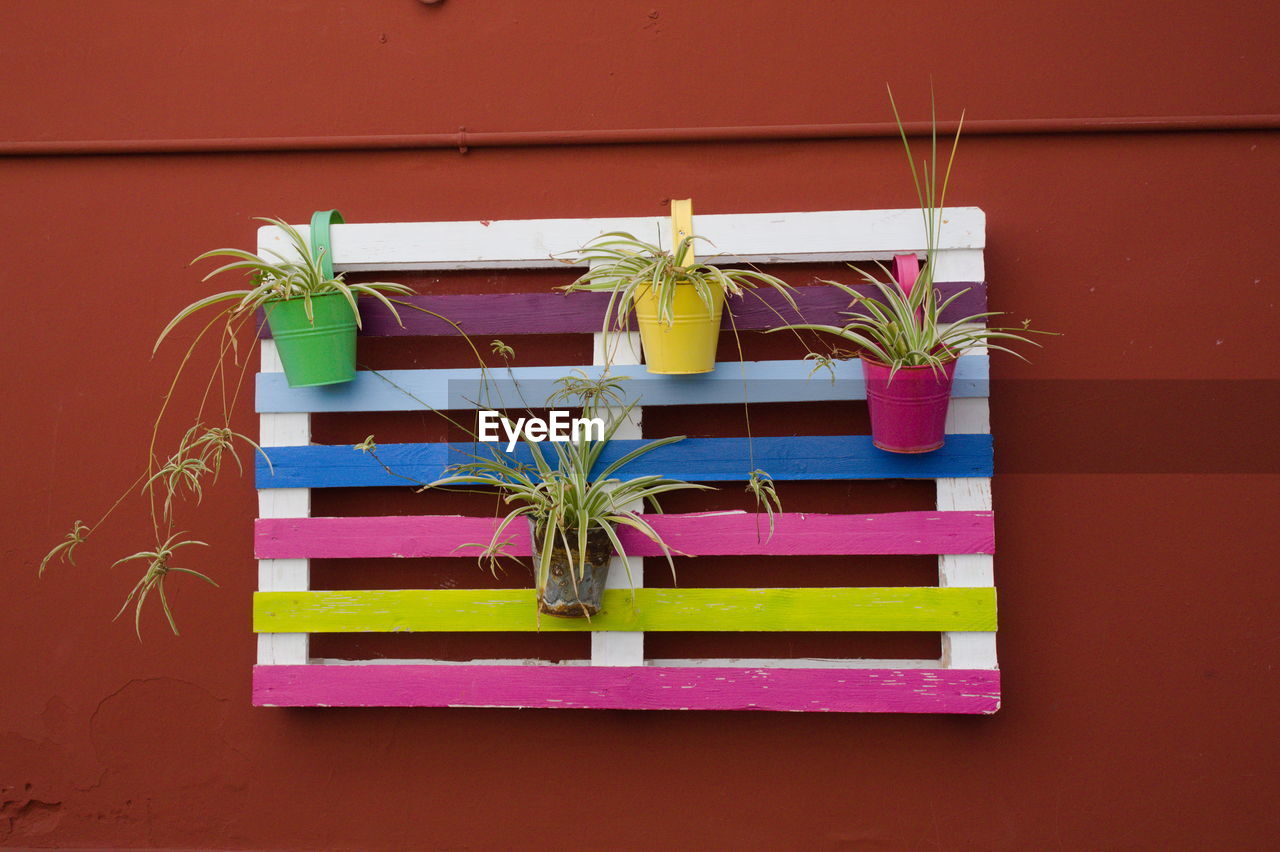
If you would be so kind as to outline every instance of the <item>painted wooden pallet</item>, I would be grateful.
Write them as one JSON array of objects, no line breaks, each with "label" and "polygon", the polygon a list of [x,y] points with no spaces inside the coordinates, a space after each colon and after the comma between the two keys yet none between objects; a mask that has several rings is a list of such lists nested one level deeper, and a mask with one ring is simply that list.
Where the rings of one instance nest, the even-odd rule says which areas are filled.
[{"label": "painted wooden pallet", "polygon": [[[644,588],[643,558],[659,552],[644,538],[626,537],[635,589],[625,588],[627,572],[615,565],[603,613],[587,623],[535,616],[531,590],[461,589],[310,591],[308,560],[451,556],[464,544],[489,538],[494,519],[435,516],[310,518],[310,488],[403,484],[367,455],[346,446],[310,445],[310,413],[475,408],[521,390],[527,399],[572,367],[518,368],[510,378],[463,369],[368,372],[346,387],[296,390],[285,387],[272,341],[265,339],[258,391],[262,444],[270,460],[258,459],[259,515],[255,538],[260,590],[253,605],[260,655],[254,675],[254,703],[278,706],[456,706],[991,713],[999,707],[990,479],[992,468],[985,357],[962,358],[944,450],[922,456],[896,456],[873,449],[867,436],[807,436],[755,439],[752,456],[744,438],[690,439],[648,455],[626,473],[669,473],[695,481],[741,481],[751,458],[778,480],[912,478],[937,480],[937,511],[847,515],[782,513],[772,537],[756,536],[757,516],[733,511],[650,517],[669,543],[683,554],[764,559],[779,570],[777,586],[746,589]],[[339,271],[555,267],[554,253],[569,251],[605,231],[666,232],[670,219],[645,218],[340,225],[333,228],[334,259]],[[891,210],[700,216],[697,225],[729,262],[783,263],[878,259],[924,250],[918,210]],[[638,366],[634,336],[614,334],[610,361],[641,406],[740,403],[744,376],[754,401],[818,402],[866,395],[857,362],[840,364],[835,376],[808,377],[811,365],[794,362],[727,363],[705,377],[653,377]],[[644,632],[663,631],[937,631],[944,637],[938,660],[718,659],[655,660],[644,655]],[[311,632],[416,631],[590,631],[592,652],[587,660],[343,661],[310,658]],[[527,294],[418,296],[415,304],[454,317],[468,334],[595,333],[595,365],[605,362],[602,299],[591,294]],[[788,555],[938,554],[939,584],[926,587],[793,587]],[[985,221],[979,209],[948,209],[936,277],[945,293],[966,291],[956,305],[964,315],[984,309],[986,291],[982,282]],[[392,444],[379,447],[379,457],[398,473],[427,481],[478,448],[471,444]],[[457,329],[410,310],[404,330],[373,309],[366,314],[365,335],[454,334]],[[848,300],[832,287],[802,287],[800,309],[809,320],[837,321]],[[740,305],[733,319],[743,329],[772,326],[779,306],[768,298]],[[639,407],[609,450],[614,455],[639,442]],[[259,249],[283,250],[280,233],[268,227],[259,231]],[[529,553],[528,531],[511,528],[511,554]]]}]

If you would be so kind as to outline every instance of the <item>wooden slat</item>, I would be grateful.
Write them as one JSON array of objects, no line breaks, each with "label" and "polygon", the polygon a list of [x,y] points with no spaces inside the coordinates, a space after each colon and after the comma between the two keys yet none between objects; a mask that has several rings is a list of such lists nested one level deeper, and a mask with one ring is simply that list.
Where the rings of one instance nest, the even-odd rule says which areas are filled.
[{"label": "wooden slat", "polygon": [[[946,666],[962,668],[996,668],[998,664],[996,638],[993,632],[967,632],[963,633],[944,633],[942,637],[942,658]],[[937,483],[937,508],[943,510],[989,511],[992,507],[991,479],[987,478],[938,478]],[[939,586],[994,586],[994,565],[992,555],[976,554],[952,555],[939,556]],[[984,398],[953,402],[948,414],[947,428],[961,433],[990,434],[990,421],[988,403]]]},{"label": "wooden slat", "polygon": [[[466,368],[415,370],[360,371],[353,382],[333,386],[289,388],[283,374],[258,373],[256,399],[258,412],[346,412],[444,410],[537,406],[559,387],[555,382],[577,368],[592,377],[603,373],[603,365],[523,367],[511,370],[514,381],[501,371]],[[648,373],[644,365],[613,365],[611,375],[628,377],[621,384],[625,402],[638,401],[644,406],[719,404],[743,404],[745,381],[752,403],[781,402],[820,402],[866,398],[866,387],[860,360],[835,362],[831,373],[803,360],[720,362],[712,373],[673,376]],[[984,356],[962,356],[957,363],[953,397],[987,396],[988,358]]]},{"label": "wooden slat", "polygon": [[[754,464],[779,481],[901,478],[914,479],[989,477],[992,472],[992,443],[990,435],[949,435],[940,451],[915,455],[887,453],[874,447],[868,435],[755,438],[750,444],[746,438],[692,438],[657,449],[626,465],[618,474],[625,478],[656,474],[675,476],[694,482],[743,482]],[[375,459],[347,445],[264,448],[271,462],[271,466],[258,454],[255,459],[258,489],[387,486],[407,485],[408,479],[426,483],[442,477],[447,466],[468,461],[467,455],[493,445],[469,444],[380,444],[377,456],[399,477],[388,473]],[[636,440],[614,440],[606,448],[598,465],[607,465],[644,442]],[[519,447],[515,456],[529,462],[526,448]],[[754,457],[748,452],[753,443]]]},{"label": "wooden slat", "polygon": [[[604,232],[624,230],[646,240],[667,232],[668,217],[615,217],[592,219],[497,220],[454,222],[346,224],[331,227],[334,264],[337,271],[426,269],[481,269],[559,267],[565,262],[552,256],[574,251]],[[889,258],[901,252],[924,253],[927,235],[918,208],[899,209],[698,215],[698,233],[713,242],[703,253],[719,262],[810,262]],[[985,213],[976,207],[945,208],[940,250],[977,250],[985,247]],[[266,227],[259,229],[259,246],[288,254],[289,244],[278,228]],[[297,230],[308,236],[310,228],[300,224]]]},{"label": "wooden slat", "polygon": [[[838,555],[991,553],[995,549],[992,513],[919,511],[882,514],[846,515],[784,513],[776,516],[772,533],[766,516],[743,512],[643,516],[675,553],[690,555]],[[489,541],[499,521],[491,517],[425,516],[263,519],[255,525],[255,552],[258,558],[305,558],[443,557],[475,554],[466,544]],[[661,548],[637,531],[624,527],[618,532],[629,556],[662,556]],[[510,556],[529,556],[532,548],[528,526],[522,522],[510,526],[504,534]]]},{"label": "wooden slat", "polygon": [[[309,589],[309,562],[304,558],[261,559],[258,564],[258,590],[263,591],[297,591]],[[285,444],[304,444],[310,441],[310,415],[303,413],[262,414],[259,419],[259,444],[263,447]],[[263,633],[258,636],[257,661],[261,665],[306,663],[309,657],[309,636],[304,633]],[[274,488],[258,492],[259,516],[263,518],[304,517],[310,514],[310,490],[305,488]],[[261,345],[261,369],[268,372],[281,371],[283,367],[274,341],[263,341]]]},{"label": "wooden slat", "polygon": [[[614,631],[610,632],[592,632],[590,639],[592,664],[606,666],[643,666],[644,658],[645,634],[639,631]],[[639,331],[609,334],[598,332],[593,334],[592,364],[639,364],[642,360],[642,346]],[[606,588],[640,587],[644,585],[644,558],[637,556],[615,556],[610,559]],[[605,409],[604,415],[608,421],[622,420],[617,425],[612,439],[640,439],[643,435],[643,408],[635,406],[628,410],[611,407]],[[645,507],[642,501],[630,501],[623,508],[629,511],[642,512]]]},{"label": "wooden slat", "polygon": [[[591,333],[601,330],[609,298],[608,294],[585,292],[577,293],[541,292],[535,293],[419,295],[404,297],[400,300],[449,318],[455,325],[418,310],[399,308],[403,327],[381,303],[373,299],[361,299],[362,337],[403,336],[454,336],[459,334],[488,335]],[[848,320],[850,297],[830,284],[798,287],[795,294],[798,310],[791,307],[776,291],[758,291],[725,303],[734,319],[724,318],[725,329],[735,326],[740,330],[763,330],[794,321],[842,325]],[[963,293],[945,312],[942,319],[951,322],[986,310],[986,283],[937,283],[936,288],[944,299]],[[854,285],[856,291],[871,296],[876,290],[870,285]],[[265,322],[259,322],[259,336],[271,336]],[[866,313],[860,307],[854,313]]]},{"label": "wooden slat", "polygon": [[993,714],[1000,705],[1000,679],[997,671],[906,669],[773,668],[666,668],[662,667],[353,665],[349,666],[279,666],[254,668],[253,703],[259,706],[517,707],[536,708],[813,711]]},{"label": "wooden slat", "polygon": [[603,611],[590,620],[537,616],[533,589],[468,590],[464,589],[324,591],[255,593],[254,601],[255,632],[542,631],[935,631],[996,630],[995,589],[891,587],[851,588],[654,589],[606,590]]}]

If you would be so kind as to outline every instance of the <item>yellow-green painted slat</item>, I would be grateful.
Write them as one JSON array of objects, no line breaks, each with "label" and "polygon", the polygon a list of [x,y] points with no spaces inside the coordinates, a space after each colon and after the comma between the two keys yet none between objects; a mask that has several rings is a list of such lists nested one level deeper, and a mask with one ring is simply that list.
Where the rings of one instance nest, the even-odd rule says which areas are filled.
[{"label": "yellow-green painted slat", "polygon": [[259,592],[254,597],[254,632],[305,633],[424,631],[472,632],[547,631],[996,631],[996,601],[994,588],[936,587],[862,587],[854,588],[646,589],[629,590],[606,590],[603,612],[589,620],[536,616],[534,590],[394,590]]}]

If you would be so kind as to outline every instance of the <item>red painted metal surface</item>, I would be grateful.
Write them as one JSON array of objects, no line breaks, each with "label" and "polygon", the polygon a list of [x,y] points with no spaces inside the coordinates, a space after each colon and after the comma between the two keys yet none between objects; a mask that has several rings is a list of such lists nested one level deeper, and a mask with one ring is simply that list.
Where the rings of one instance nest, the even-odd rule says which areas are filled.
[{"label": "red painted metal surface", "polygon": [[[245,137],[166,139],[0,140],[0,156],[66,156],[247,153],[454,149],[465,154],[472,148],[511,147],[553,147],[610,145],[841,140],[898,137],[901,129],[892,121],[849,124],[763,125],[531,131],[468,131],[465,127],[446,133],[284,137]],[[1087,134],[1106,133],[1219,132],[1280,129],[1280,114],[1210,115],[1043,118],[1004,120],[973,120],[965,123],[966,136]],[[903,127],[912,136],[928,135],[934,126],[927,122],[906,122]],[[939,133],[955,133],[956,123],[944,121],[938,123]]]},{"label": "red painted metal surface", "polygon": [[[943,116],[1014,122],[1048,115],[1103,128],[1116,116],[1155,116],[1165,133],[980,136],[962,139],[949,200],[988,212],[990,306],[1063,334],[1025,363],[996,361],[997,465],[1052,456],[1052,463],[997,477],[1003,709],[991,718],[396,709],[272,711],[251,708],[252,485],[230,471],[181,522],[213,545],[194,562],[223,585],[169,584],[183,637],[168,636],[156,611],[144,617],[144,644],[114,614],[137,575],[110,562],[148,546],[146,517],[127,505],[66,565],[36,580],[35,563],[78,517],[90,523],[139,472],[151,418],[170,377],[149,349],[164,320],[205,290],[186,263],[209,247],[254,244],[254,214],[304,221],[313,209],[338,206],[356,222],[662,214],[670,197],[693,197],[702,212],[900,207],[915,203],[899,144],[891,138],[770,142],[341,152],[0,159],[0,235],[9,300],[0,315],[4,436],[0,467],[5,610],[0,620],[0,844],[283,849],[522,848],[550,836],[563,848],[598,846],[601,835],[620,848],[1266,848],[1277,833],[1272,626],[1278,601],[1266,509],[1280,502],[1278,478],[1200,466],[1197,448],[1278,420],[1274,394],[1251,393],[1227,416],[1205,402],[1213,380],[1275,381],[1274,190],[1280,183],[1280,146],[1271,124],[1247,118],[1280,112],[1274,57],[1277,5],[1071,2],[995,10],[931,0],[914,7],[913,61],[876,33],[902,19],[902,4],[564,3],[248,2],[150,4],[51,0],[6,7],[0,31],[2,137],[7,143],[336,136],[671,127],[678,92],[683,122],[711,127],[886,122],[885,78],[911,121],[925,118],[932,74]],[[886,494],[863,484],[782,484],[789,511],[857,513],[931,508],[912,482]],[[364,565],[367,575],[412,587],[426,570],[463,582],[495,582],[465,559]],[[765,656],[774,645],[747,638],[662,637],[660,656]],[[679,564],[682,578],[730,586],[768,583],[739,560],[708,557]],[[459,339],[362,343],[372,361],[395,343],[425,366],[469,362]],[[1167,380],[1161,395],[1124,393],[1130,405],[1070,393],[1071,379]],[[494,655],[586,656],[579,637],[494,638]],[[451,638],[377,637],[355,647],[365,653],[464,654]],[[521,364],[590,358],[589,342],[515,339]],[[491,511],[490,503],[386,493],[407,514]],[[1165,473],[1118,473],[1127,447],[1146,450],[1154,439],[1175,449]],[[934,570],[918,557],[870,557],[864,568],[881,583]],[[566,790],[592,791],[591,823],[566,836],[558,819]],[[912,637],[848,638],[869,656],[924,656]],[[758,434],[787,434],[796,412],[761,405],[752,416]],[[741,434],[741,411],[725,409],[696,424],[699,434]],[[512,292],[509,278],[472,275],[439,292]],[[1249,130],[1192,133],[1175,117],[1214,115]],[[828,637],[804,637],[786,649],[793,656],[852,651]],[[797,357],[792,341],[747,339],[749,357]],[[408,439],[437,427],[415,415],[385,423]],[[582,759],[548,762],[546,743],[575,740]],[[832,406],[832,421],[865,423],[865,408]],[[844,569],[815,556],[805,569],[826,580]],[[325,436],[356,428],[337,418],[316,425]],[[337,583],[336,571],[317,563],[316,582]],[[677,412],[645,418],[660,430]]]}]

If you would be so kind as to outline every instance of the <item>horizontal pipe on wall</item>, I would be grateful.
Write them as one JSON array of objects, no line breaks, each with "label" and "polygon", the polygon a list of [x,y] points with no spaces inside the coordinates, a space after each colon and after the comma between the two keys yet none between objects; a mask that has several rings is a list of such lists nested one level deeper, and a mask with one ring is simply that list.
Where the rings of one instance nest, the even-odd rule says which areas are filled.
[{"label": "horizontal pipe on wall", "polygon": [[[895,137],[899,133],[895,123],[867,123],[540,131],[466,131],[418,134],[135,140],[50,140],[0,141],[0,156],[63,156],[249,153],[439,149],[465,150],[475,147],[537,147],[687,143],[790,141]],[[997,119],[965,121],[965,132],[967,136],[1232,131],[1266,131],[1280,129],[1280,114],[1245,115],[1034,119]],[[928,122],[907,123],[907,133],[921,136],[930,132]],[[940,133],[955,133],[956,122],[939,123]]]}]

